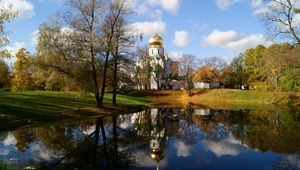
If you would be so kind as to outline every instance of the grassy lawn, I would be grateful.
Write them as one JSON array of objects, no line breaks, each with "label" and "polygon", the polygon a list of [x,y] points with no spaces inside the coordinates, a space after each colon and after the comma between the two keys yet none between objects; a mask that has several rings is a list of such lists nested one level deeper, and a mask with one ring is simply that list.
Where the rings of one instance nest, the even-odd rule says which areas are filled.
[{"label": "grassy lawn", "polygon": [[0,93],[0,123],[1,121],[0,129],[5,127],[5,123],[18,124],[25,124],[37,122],[46,122],[57,121],[70,118],[76,118],[84,116],[96,116],[120,112],[124,113],[147,106],[150,102],[144,98],[122,95],[118,95],[117,102],[119,106],[113,106],[110,104],[111,102],[112,95],[110,94],[105,95],[104,102],[105,107],[100,109],[95,107],[95,102],[94,97],[92,93],[64,92],[35,91],[26,91],[24,92],[12,92]]},{"label": "grassy lawn", "polygon": [[273,110],[278,108],[278,106],[283,107],[291,107],[289,106],[298,107],[300,104],[300,93],[268,92],[264,92],[249,90],[225,89],[194,89],[191,97],[185,93],[181,91],[164,90],[156,91],[147,90],[141,91],[131,91],[126,94],[130,95],[144,97],[152,101],[155,107],[176,107],[181,106],[183,107],[191,103],[195,105],[195,106],[204,107],[215,109],[264,109]]},{"label": "grassy lawn", "polygon": [[194,96],[192,98],[193,100],[200,101],[213,101],[237,103],[260,104],[296,104],[297,106],[300,97],[299,93],[295,93],[275,92],[264,92],[249,90],[224,89],[212,89],[214,90],[201,91],[199,90],[194,92]]}]

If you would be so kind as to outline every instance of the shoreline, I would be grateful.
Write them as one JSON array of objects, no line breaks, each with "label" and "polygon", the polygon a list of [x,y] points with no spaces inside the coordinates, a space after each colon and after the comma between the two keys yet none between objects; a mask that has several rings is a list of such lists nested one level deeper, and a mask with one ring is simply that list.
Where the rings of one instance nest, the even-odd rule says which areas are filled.
[{"label": "shoreline", "polygon": [[265,110],[289,110],[298,108],[300,101],[300,93],[283,93],[265,92],[225,89],[214,89],[212,90],[193,90],[192,96],[189,96],[185,93],[181,91],[167,90],[145,90],[141,91],[135,90],[131,90],[124,93],[124,95],[118,95],[118,106],[113,106],[110,104],[111,94],[105,95],[105,106],[102,108],[96,108],[92,95],[88,94],[84,97],[80,97],[80,93],[76,92],[55,92],[33,91],[6,93],[0,97],[0,130],[10,129],[16,129],[50,124],[85,120],[87,119],[98,118],[115,115],[132,113],[141,111],[147,108],[183,108],[189,106],[196,108],[202,108],[226,110],[238,110],[242,109]]}]

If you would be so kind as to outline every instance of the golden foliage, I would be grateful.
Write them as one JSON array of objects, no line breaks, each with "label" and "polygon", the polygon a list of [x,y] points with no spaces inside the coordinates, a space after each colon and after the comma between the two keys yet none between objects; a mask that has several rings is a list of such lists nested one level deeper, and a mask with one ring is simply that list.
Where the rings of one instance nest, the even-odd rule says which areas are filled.
[{"label": "golden foliage", "polygon": [[26,90],[31,89],[31,87],[33,83],[31,76],[30,69],[30,64],[31,58],[28,52],[23,48],[21,48],[16,55],[17,60],[14,65],[14,69],[15,73],[13,79],[13,90],[15,91],[22,90]]}]

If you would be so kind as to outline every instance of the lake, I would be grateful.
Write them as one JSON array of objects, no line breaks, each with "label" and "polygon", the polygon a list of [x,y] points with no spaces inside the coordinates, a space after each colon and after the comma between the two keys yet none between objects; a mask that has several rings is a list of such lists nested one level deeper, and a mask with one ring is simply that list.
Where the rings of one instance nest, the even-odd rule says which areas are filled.
[{"label": "lake", "polygon": [[271,111],[265,110],[217,110],[188,106],[183,108],[163,108],[149,109],[136,113],[98,118],[80,122],[60,123],[53,125],[46,125],[39,127],[32,127],[11,131],[0,131],[0,152],[1,164],[9,165],[13,169],[130,169],[201,169],[209,170],[234,169],[252,170],[257,169],[269,170],[278,169],[300,169],[300,114],[295,111],[284,111],[280,109]]}]

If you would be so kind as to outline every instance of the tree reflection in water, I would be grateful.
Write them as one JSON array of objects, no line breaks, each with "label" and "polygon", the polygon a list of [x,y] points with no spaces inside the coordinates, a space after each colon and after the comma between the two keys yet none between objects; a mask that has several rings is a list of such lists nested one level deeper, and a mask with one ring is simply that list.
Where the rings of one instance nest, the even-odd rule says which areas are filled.
[{"label": "tree reflection in water", "polygon": [[[5,147],[10,144],[15,146],[19,153],[29,154],[29,149],[33,153],[39,153],[38,157],[30,160],[22,160],[21,163],[27,166],[31,165],[39,169],[128,169],[132,167],[140,168],[143,167],[167,167],[170,156],[166,149],[171,147],[169,140],[176,141],[175,147],[180,147],[183,145],[188,148],[200,143],[205,147],[209,147],[213,146],[218,148],[203,149],[215,153],[217,157],[224,155],[239,156],[239,151],[235,150],[231,150],[227,153],[233,144],[227,142],[234,142],[241,148],[257,149],[263,153],[269,151],[284,154],[272,165],[274,169],[279,169],[283,167],[287,169],[300,168],[299,160],[300,144],[300,129],[299,114],[291,114],[280,112],[241,110],[234,111],[214,110],[202,108],[193,108],[191,104],[182,109],[178,108],[148,109],[144,111],[132,114],[124,115],[116,115],[77,124],[52,126],[45,128],[32,128],[6,133],[0,133],[0,139]],[[177,153],[177,156],[187,157],[192,155],[186,151],[183,153]],[[221,152],[216,149],[224,149],[228,149]]]}]

